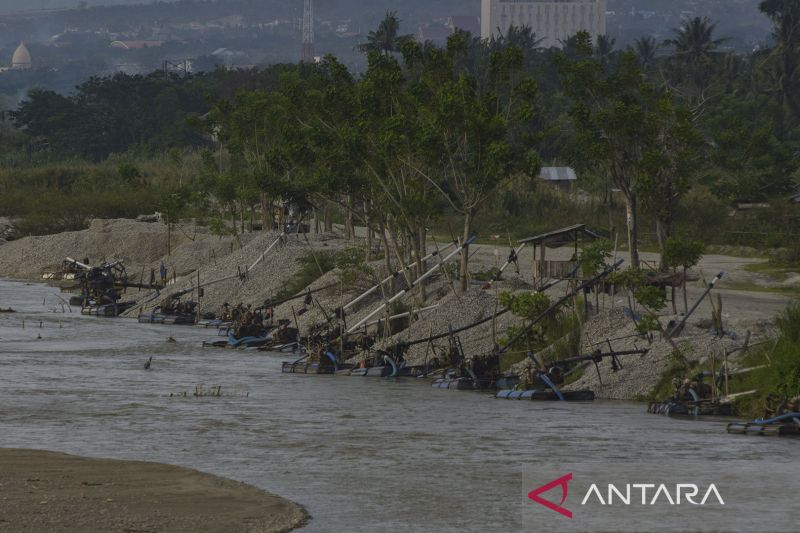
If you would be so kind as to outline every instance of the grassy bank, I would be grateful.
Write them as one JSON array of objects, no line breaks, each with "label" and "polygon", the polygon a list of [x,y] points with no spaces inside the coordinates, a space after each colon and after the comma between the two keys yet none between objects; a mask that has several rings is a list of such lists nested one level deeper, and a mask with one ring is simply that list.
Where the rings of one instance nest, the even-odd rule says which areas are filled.
[{"label": "grassy bank", "polygon": [[776,321],[779,329],[779,335],[774,343],[768,343],[750,352],[742,362],[743,367],[761,367],[743,376],[740,382],[740,390],[758,390],[757,394],[741,398],[737,403],[737,408],[740,413],[755,416],[761,416],[771,396],[791,398],[800,395],[800,303],[792,303]]}]

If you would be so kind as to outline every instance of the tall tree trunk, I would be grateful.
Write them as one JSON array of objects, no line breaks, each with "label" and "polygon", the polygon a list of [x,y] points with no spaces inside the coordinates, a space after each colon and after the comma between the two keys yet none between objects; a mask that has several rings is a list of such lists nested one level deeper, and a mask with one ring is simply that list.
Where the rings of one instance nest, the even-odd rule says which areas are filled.
[{"label": "tall tree trunk", "polygon": [[[387,231],[385,219],[381,218],[380,223],[380,237],[382,242],[384,263],[387,277],[392,273],[390,250],[387,237]],[[394,293],[396,289],[395,278],[393,277],[389,283],[389,292]]]},{"label": "tall tree trunk", "polygon": [[346,196],[346,202],[345,225],[346,235],[348,240],[354,240],[355,236],[355,231],[353,217],[353,211],[354,207],[353,203],[353,199],[351,195]]},{"label": "tall tree trunk", "polygon": [[319,214],[318,210],[315,208],[313,209],[314,225],[314,233],[319,235],[320,231],[320,225]]},{"label": "tall tree trunk", "polygon": [[674,267],[672,270],[672,279],[670,284],[671,286],[671,298],[673,313],[677,315],[677,305],[675,300],[676,296],[676,292],[674,283],[677,275],[677,271]]},{"label": "tall tree trunk", "polygon": [[669,222],[660,217],[656,221],[656,236],[660,254],[660,270],[667,273],[668,267],[665,260],[664,250],[666,242],[670,235]]},{"label": "tall tree trunk", "polygon": [[324,209],[324,228],[325,232],[332,232],[332,224],[333,226],[330,206],[327,202]]},{"label": "tall tree trunk", "polygon": [[638,228],[636,200],[635,194],[629,192],[625,194],[626,206],[626,217],[631,268],[640,269],[640,261],[638,249]]},{"label": "tall tree trunk", "polygon": [[462,239],[462,243],[464,246],[461,252],[460,285],[462,292],[466,292],[469,287],[469,274],[468,270],[469,266],[469,245],[466,243],[470,236],[473,213],[468,209],[464,216],[464,222]]},{"label": "tall tree trunk", "polygon": [[687,273],[687,269],[684,265],[683,271],[682,288],[684,304],[685,313],[688,313],[688,303],[687,292],[686,281]]},{"label": "tall tree trunk", "polygon": [[393,232],[389,228],[388,223],[386,232],[388,235],[389,242],[392,250],[398,263],[398,268],[402,273],[408,285],[410,285],[414,279],[405,268],[406,263],[402,253],[402,250]]},{"label": "tall tree trunk", "polygon": [[262,223],[262,231],[267,231],[267,232],[272,230],[272,224],[269,206],[268,200],[266,192],[262,192],[260,200],[261,201]]},{"label": "tall tree trunk", "polygon": [[[423,258],[422,243],[419,236],[424,233],[423,224],[418,224],[414,232],[415,233],[412,239],[412,244],[415,257],[415,279],[418,279],[425,271],[422,259]],[[425,284],[421,283],[419,287],[419,295],[421,304],[425,302],[426,298]]]},{"label": "tall tree trunk", "polygon": [[365,224],[366,226],[366,248],[365,259],[368,263],[371,259],[372,245],[373,238],[373,234],[371,226],[371,221],[368,208],[367,202],[364,202],[363,204]]}]

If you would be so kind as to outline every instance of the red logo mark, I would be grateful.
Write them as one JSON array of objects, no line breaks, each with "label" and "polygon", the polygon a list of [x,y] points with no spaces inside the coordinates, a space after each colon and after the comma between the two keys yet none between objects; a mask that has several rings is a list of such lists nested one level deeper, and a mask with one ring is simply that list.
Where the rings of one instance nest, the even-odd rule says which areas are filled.
[{"label": "red logo mark", "polygon": [[[574,476],[570,473],[535,489],[528,493],[528,497],[535,502],[561,514],[571,519],[573,517],[573,513],[562,506],[566,500],[568,493],[568,483]],[[561,486],[562,494],[560,503],[556,504],[540,497],[541,494],[550,490],[558,486]]]}]

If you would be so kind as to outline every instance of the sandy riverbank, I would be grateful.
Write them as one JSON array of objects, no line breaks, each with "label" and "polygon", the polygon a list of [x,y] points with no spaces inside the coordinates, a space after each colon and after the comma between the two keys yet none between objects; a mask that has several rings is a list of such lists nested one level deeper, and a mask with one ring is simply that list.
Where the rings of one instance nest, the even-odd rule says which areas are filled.
[{"label": "sandy riverbank", "polygon": [[[245,233],[237,238],[215,236],[207,228],[184,225],[172,232],[168,246],[165,224],[120,220],[93,220],[86,230],[39,237],[26,237],[4,244],[0,250],[0,277],[40,280],[43,271],[56,270],[65,256],[89,257],[93,260],[124,258],[131,280],[148,279],[148,273],[163,262],[177,278],[163,291],[129,289],[122,298],[137,303],[122,316],[133,317],[158,305],[167,295],[197,286],[198,276],[205,292],[200,300],[200,311],[218,313],[224,302],[260,305],[291,283],[302,268],[303,259],[366,244],[360,240],[349,241],[338,232],[291,237],[272,248],[279,234],[272,232]],[[702,280],[724,270],[725,276],[714,291],[723,298],[722,318],[727,337],[718,342],[710,335],[708,323],[712,312],[710,299],[703,299],[680,340],[693,360],[707,357],[752,333],[751,342],[760,342],[771,335],[775,317],[790,302],[790,295],[775,291],[794,287],[795,273],[780,281],[751,267],[765,260],[709,254],[693,272],[687,293],[691,303],[703,294]],[[442,334],[453,328],[469,325],[498,311],[496,294],[502,291],[532,290],[533,257],[531,246],[520,251],[518,266],[507,269],[494,291],[483,291],[478,284],[465,294],[458,292],[448,275],[438,274],[429,278],[424,300],[415,290],[404,294],[396,303],[375,314],[371,312],[394,293],[386,286],[347,310],[348,326],[356,324],[369,314],[374,321],[403,310],[436,307],[419,316],[408,329],[388,338],[379,333],[379,348]],[[614,375],[602,381],[590,372],[576,385],[592,388],[603,398],[633,399],[647,396],[669,365],[673,346],[658,337],[652,346],[634,334],[632,322],[620,314],[629,301],[620,293],[613,299],[604,297],[600,310],[583,330],[582,349],[592,351],[596,349],[633,350],[648,345],[649,357],[627,359],[622,369],[606,369]],[[337,268],[311,281],[307,289],[316,291],[313,300],[296,299],[275,308],[276,317],[290,320],[307,336],[312,326],[331,321],[335,310],[387,275],[382,259],[378,259],[345,284]],[[489,354],[510,325],[519,325],[519,319],[509,313],[458,335],[467,358]],[[483,274],[505,261],[507,246],[472,245],[470,267],[472,275]],[[413,345],[405,357],[410,364],[422,364],[448,350],[448,338]],[[547,250],[548,259],[568,260],[575,251],[569,246]],[[553,287],[548,293],[553,301],[564,295],[566,283]],[[664,324],[675,318],[669,305],[661,318]],[[644,252],[641,257],[655,265],[658,255]],[[430,243],[429,251],[447,245]],[[186,298],[197,300],[197,293],[190,291]],[[740,290],[736,287],[753,287],[760,290]],[[618,257],[627,260],[627,254],[621,252]],[[396,289],[404,286],[399,278]]]},{"label": "sandy riverbank", "polygon": [[0,449],[0,531],[58,531],[153,532],[157,531],[282,532],[296,528],[305,522],[308,514],[299,505],[249,485],[189,469],[158,463],[87,458],[47,451],[18,449]]}]

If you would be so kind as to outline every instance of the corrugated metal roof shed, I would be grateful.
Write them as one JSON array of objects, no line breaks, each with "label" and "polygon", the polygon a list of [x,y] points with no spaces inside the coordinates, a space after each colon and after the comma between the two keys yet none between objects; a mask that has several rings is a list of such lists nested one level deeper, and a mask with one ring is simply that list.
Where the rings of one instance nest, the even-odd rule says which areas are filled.
[{"label": "corrugated metal roof shed", "polygon": [[573,168],[569,167],[542,167],[539,178],[546,181],[577,181],[577,176]]}]

